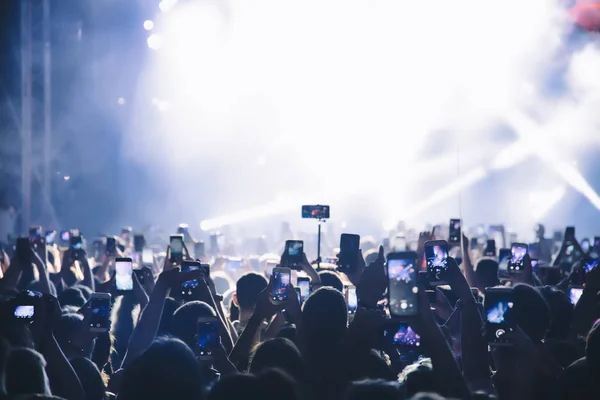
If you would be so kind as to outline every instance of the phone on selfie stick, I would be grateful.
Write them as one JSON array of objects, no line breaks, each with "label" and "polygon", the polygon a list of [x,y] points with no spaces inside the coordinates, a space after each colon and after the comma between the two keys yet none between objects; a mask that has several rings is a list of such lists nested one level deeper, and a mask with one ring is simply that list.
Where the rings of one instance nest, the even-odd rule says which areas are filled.
[{"label": "phone on selfie stick", "polygon": [[330,207],[327,205],[303,205],[301,210],[302,218],[314,219],[318,219],[318,226],[317,249],[317,270],[320,270],[321,256],[321,223],[330,218]]},{"label": "phone on selfie stick", "polygon": [[92,332],[107,332],[110,327],[111,296],[109,293],[93,293],[90,300],[91,315],[89,329]]}]

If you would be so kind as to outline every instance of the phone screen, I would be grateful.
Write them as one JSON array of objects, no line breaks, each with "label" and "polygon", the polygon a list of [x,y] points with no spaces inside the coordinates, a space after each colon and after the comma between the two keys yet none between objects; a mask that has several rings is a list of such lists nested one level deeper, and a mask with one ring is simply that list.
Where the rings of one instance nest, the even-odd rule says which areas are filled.
[{"label": "phone screen", "polygon": [[583,292],[583,288],[579,287],[570,287],[569,290],[569,298],[571,302],[575,305],[576,305],[580,298]]},{"label": "phone screen", "polygon": [[452,243],[460,243],[461,239],[461,220],[459,219],[452,219],[450,220],[449,229],[449,242]]},{"label": "phone screen", "polygon": [[582,262],[584,266],[584,270],[586,274],[587,273],[591,271],[593,269],[598,266],[599,260],[597,259],[583,259]]},{"label": "phone screen", "polygon": [[358,305],[357,295],[355,286],[349,286],[347,290],[347,302],[349,313],[355,313],[357,309]]},{"label": "phone screen", "polygon": [[447,268],[448,247],[445,241],[432,241],[425,244],[425,253],[427,264],[427,268],[429,273],[435,276],[440,272],[446,270]]},{"label": "phone screen", "polygon": [[499,270],[506,270],[508,269],[508,265],[511,255],[511,249],[503,248],[499,250],[499,256],[498,258]]},{"label": "phone screen", "polygon": [[227,259],[226,264],[226,269],[232,271],[236,271],[241,269],[242,267],[242,258],[237,258],[231,257]]},{"label": "phone screen", "polygon": [[109,325],[110,312],[111,306],[111,301],[110,297],[92,297],[90,307],[91,311],[90,326],[91,329],[108,329]]},{"label": "phone screen", "polygon": [[329,206],[323,205],[302,205],[302,218],[328,219],[330,218],[330,211]]},{"label": "phone screen", "polygon": [[389,300],[390,314],[396,316],[409,316],[416,315],[418,311],[417,306],[418,291],[417,282],[417,271],[415,259],[388,259],[387,265],[389,282]]},{"label": "phone screen", "polygon": [[32,305],[17,305],[14,310],[14,315],[17,319],[30,320],[34,318],[35,314],[35,307]]},{"label": "phone screen", "polygon": [[524,258],[527,253],[528,248],[526,244],[518,243],[513,243],[511,247],[511,255],[510,260],[508,266],[508,271],[514,273],[521,273],[524,268]]},{"label": "phone screen", "polygon": [[81,236],[72,236],[71,235],[70,240],[71,249],[77,251],[82,249],[83,247],[82,240]]},{"label": "phone screen", "polygon": [[56,235],[56,231],[47,231],[45,234],[45,239],[47,244],[50,245],[54,244],[55,242]]},{"label": "phone screen", "polygon": [[594,236],[594,243],[593,248],[597,251],[599,251],[600,249],[600,237],[596,236],[595,238]]},{"label": "phone screen", "polygon": [[400,324],[400,325],[393,337],[392,341],[394,345],[409,347],[420,347],[420,336],[407,324]]},{"label": "phone screen", "polygon": [[302,262],[303,250],[303,241],[294,240],[286,241],[287,254],[289,261],[295,264]]},{"label": "phone screen", "polygon": [[170,252],[171,256],[170,257],[172,262],[177,262],[177,261],[182,259],[183,257],[183,246],[184,248],[183,240],[182,236],[171,236],[170,239]]},{"label": "phone screen", "polygon": [[212,357],[215,350],[219,343],[218,323],[216,319],[210,318],[212,319],[198,319],[198,357]]},{"label": "phone screen", "polygon": [[495,240],[493,239],[489,240],[487,240],[486,248],[484,252],[484,256],[489,256],[493,257],[496,256],[496,247]]},{"label": "phone screen", "polygon": [[115,261],[116,277],[116,289],[120,291],[126,291],[133,290],[133,285],[132,272],[133,274],[132,261],[130,260],[126,261],[120,260]]},{"label": "phone screen", "polygon": [[[198,279],[193,280],[185,281],[181,283],[182,291],[182,295],[185,297],[191,297],[199,284]],[[192,271],[200,269],[200,264],[197,262],[189,262],[183,261],[181,271],[184,272]]]},{"label": "phone screen", "polygon": [[154,260],[153,256],[153,252],[152,249],[148,248],[145,248],[142,252],[142,263],[145,264],[153,264]]},{"label": "phone screen", "polygon": [[291,278],[291,274],[289,270],[284,268],[274,268],[272,273],[273,278],[272,297],[273,301],[280,302],[287,300],[287,296],[286,287],[290,284]]},{"label": "phone screen", "polygon": [[355,266],[358,259],[358,255],[360,246],[360,236],[355,234],[351,234],[343,233],[340,238],[340,252],[338,256],[338,265],[340,269],[353,269]]},{"label": "phone screen", "polygon": [[505,334],[510,331],[512,331],[512,325],[507,322],[506,315],[507,311],[512,308],[514,304],[512,300],[512,289],[503,290],[486,290],[484,304],[486,319],[486,331],[488,342],[498,344],[504,344],[508,343]]},{"label": "phone screen", "polygon": [[69,242],[70,240],[70,231],[66,230],[62,231],[61,232],[60,237],[62,242]]},{"label": "phone screen", "polygon": [[310,280],[307,278],[298,278],[297,285],[300,290],[301,294],[301,298],[303,302],[307,299],[310,294]]}]

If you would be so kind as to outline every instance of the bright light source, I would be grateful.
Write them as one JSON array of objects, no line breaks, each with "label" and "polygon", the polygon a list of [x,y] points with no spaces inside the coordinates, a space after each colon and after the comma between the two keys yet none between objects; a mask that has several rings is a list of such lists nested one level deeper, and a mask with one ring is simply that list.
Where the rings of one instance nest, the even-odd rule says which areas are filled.
[{"label": "bright light source", "polygon": [[159,101],[157,104],[158,109],[162,112],[164,112],[168,110],[169,108],[169,104],[165,101]]},{"label": "bright light source", "polygon": [[151,20],[145,20],[143,24],[144,29],[148,31],[152,30],[154,27],[154,22]]},{"label": "bright light source", "polygon": [[121,97],[119,97],[117,101],[118,104],[120,105],[124,105],[126,102],[125,98]]},{"label": "bright light source", "polygon": [[66,175],[62,178],[66,181],[69,181],[70,180],[70,176]]},{"label": "bright light source", "polygon": [[157,34],[153,34],[148,37],[147,42],[148,47],[154,50],[158,50],[162,45],[163,41],[161,36]]},{"label": "bright light source", "polygon": [[177,3],[177,0],[161,0],[159,4],[159,9],[163,12],[167,12],[173,8]]}]

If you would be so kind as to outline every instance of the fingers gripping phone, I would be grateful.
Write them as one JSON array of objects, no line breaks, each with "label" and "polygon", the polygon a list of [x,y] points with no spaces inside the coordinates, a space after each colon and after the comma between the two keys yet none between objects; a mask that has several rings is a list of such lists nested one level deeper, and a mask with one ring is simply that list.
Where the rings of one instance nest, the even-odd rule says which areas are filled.
[{"label": "fingers gripping phone", "polygon": [[301,264],[303,260],[303,256],[304,252],[303,247],[303,241],[299,240],[287,240],[285,244],[286,253],[288,262],[290,267],[294,267],[294,269],[298,269]]},{"label": "fingers gripping phone", "polygon": [[401,252],[397,253],[392,253],[388,254],[387,264],[389,307],[391,316],[415,316],[418,312],[418,297],[417,276],[418,272],[417,267],[417,254],[414,252]]},{"label": "fingers gripping phone", "polygon": [[273,304],[279,304],[287,300],[287,294],[286,287],[290,284],[291,280],[291,270],[288,268],[275,267],[277,268],[273,268],[272,275],[273,282],[272,287],[272,293],[271,300]]},{"label": "fingers gripping phone", "polygon": [[93,293],[91,297],[90,303],[91,315],[89,329],[92,332],[106,332],[109,330],[110,324],[111,296],[109,293]]},{"label": "fingers gripping phone", "polygon": [[298,277],[297,280],[297,286],[300,290],[301,294],[301,298],[302,302],[306,301],[306,300],[310,294],[310,278],[306,277]]},{"label": "fingers gripping phone", "polygon": [[198,327],[197,332],[198,343],[197,354],[199,359],[204,360],[208,360],[212,359],[217,348],[220,344],[220,337],[218,332],[219,324],[217,317],[202,317],[198,319],[197,326]]},{"label": "fingers gripping phone", "polygon": [[511,256],[509,260],[508,267],[508,273],[522,273],[524,268],[524,258],[527,253],[528,248],[527,244],[521,243],[513,243],[511,246]]},{"label": "fingers gripping phone", "polygon": [[506,337],[506,333],[513,331],[515,326],[511,321],[510,312],[514,305],[512,288],[498,287],[486,288],[485,293],[484,307],[486,318],[485,328],[487,340],[490,345],[497,346],[507,346],[511,344]]},{"label": "fingers gripping phone", "polygon": [[340,252],[338,256],[338,270],[342,272],[349,271],[355,269],[357,262],[360,249],[360,236],[355,234],[351,234],[343,233],[340,238]]},{"label": "fingers gripping phone", "polygon": [[133,280],[132,276],[133,272],[133,266],[131,258],[116,258],[115,262],[116,276],[115,274],[116,289],[119,291],[129,291],[133,290]]},{"label": "fingers gripping phone", "polygon": [[439,278],[439,273],[444,271],[447,269],[448,245],[446,241],[440,240],[436,241],[429,241],[425,243],[425,256],[429,282],[432,284],[440,284],[444,282]]},{"label": "fingers gripping phone", "polygon": [[348,313],[352,314],[356,313],[358,306],[358,301],[357,297],[356,288],[354,285],[350,285],[347,287],[346,294],[346,300],[348,308]]},{"label": "fingers gripping phone", "polygon": [[184,246],[183,235],[178,234],[176,235],[170,235],[170,252],[169,261],[174,264],[181,264],[183,257],[183,252]]}]

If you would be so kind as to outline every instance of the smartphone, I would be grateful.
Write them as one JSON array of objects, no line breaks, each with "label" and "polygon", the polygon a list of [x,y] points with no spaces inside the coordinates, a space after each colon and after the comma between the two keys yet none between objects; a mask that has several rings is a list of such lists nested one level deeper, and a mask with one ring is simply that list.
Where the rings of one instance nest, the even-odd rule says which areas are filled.
[{"label": "smartphone", "polygon": [[112,256],[116,254],[117,250],[116,242],[116,238],[112,236],[110,236],[106,238],[106,254],[110,256]]},{"label": "smartphone", "polygon": [[521,243],[513,243],[511,246],[511,257],[510,257],[507,269],[509,273],[519,273],[523,272],[524,266],[524,258],[527,253],[528,248],[527,244]]},{"label": "smartphone", "polygon": [[[198,287],[199,283],[197,279],[192,280],[181,282],[181,289],[182,297],[187,300],[191,300],[195,298],[195,293]],[[201,269],[201,263],[196,261],[183,261],[181,267],[181,271],[184,272],[192,271]]]},{"label": "smartphone", "polygon": [[387,259],[388,291],[390,316],[413,316],[417,315],[418,311],[417,303],[418,299],[417,274],[417,254],[414,252],[399,252],[388,254]]},{"label": "smartphone", "polygon": [[404,323],[400,323],[392,337],[392,343],[396,346],[404,348],[417,348],[421,346],[420,337],[409,324]]},{"label": "smartphone", "polygon": [[587,254],[590,251],[591,247],[589,239],[585,238],[581,240],[580,245],[581,248],[583,252]]},{"label": "smartphone", "polygon": [[356,266],[360,249],[360,235],[355,234],[342,233],[340,239],[340,252],[338,255],[338,270],[344,272],[342,271],[346,271],[355,270]]},{"label": "smartphone", "polygon": [[142,252],[142,264],[148,264],[152,265],[154,262],[154,257],[152,249],[148,248],[144,248]]},{"label": "smartphone", "polygon": [[598,266],[599,260],[597,259],[587,258],[583,258],[581,261],[581,265],[582,265],[585,272],[586,273],[590,272],[593,269]]},{"label": "smartphone", "polygon": [[205,248],[203,240],[198,242],[195,242],[194,247],[194,254],[197,259],[199,259],[203,257],[205,257]]},{"label": "smartphone", "polygon": [[90,300],[91,315],[89,329],[92,332],[106,332],[109,330],[110,324],[111,296],[109,293],[93,293]]},{"label": "smartphone", "polygon": [[493,346],[506,346],[510,344],[505,334],[514,330],[514,325],[507,316],[507,312],[514,306],[512,288],[498,287],[492,288],[486,288],[485,292],[484,307],[486,317],[485,330],[488,343]]},{"label": "smartphone", "polygon": [[569,286],[568,291],[569,298],[571,302],[575,305],[576,305],[580,298],[584,290],[582,286]]},{"label": "smartphone", "polygon": [[115,262],[116,276],[115,274],[116,288],[119,291],[129,291],[133,290],[133,280],[132,276],[133,272],[133,266],[131,258],[116,258]]},{"label": "smartphone", "polygon": [[216,350],[220,343],[220,339],[218,331],[219,325],[218,321],[216,317],[200,317],[197,321],[198,331],[197,329],[198,345],[198,358],[202,360],[209,360],[213,358],[215,350]]},{"label": "smartphone", "polygon": [[13,314],[16,319],[28,322],[34,321],[35,317],[35,306],[31,304],[17,304],[14,309]]},{"label": "smartphone", "polygon": [[135,234],[134,237],[134,251],[137,253],[141,253],[146,244],[145,238],[143,234]]},{"label": "smartphone", "polygon": [[600,252],[600,236],[595,236],[594,239],[593,247],[594,251],[599,252]]},{"label": "smartphone", "polygon": [[435,284],[443,283],[439,277],[439,273],[447,269],[448,246],[447,241],[439,240],[437,241],[429,241],[425,243],[425,256],[428,275],[430,283]]},{"label": "smartphone", "polygon": [[239,271],[242,267],[242,258],[236,257],[228,257],[226,260],[225,269],[229,271]]},{"label": "smartphone", "polygon": [[511,249],[505,248],[501,248],[499,251],[498,262],[499,266],[499,270],[507,270],[508,268],[508,264],[510,259],[511,253]]},{"label": "smartphone", "polygon": [[60,236],[61,244],[65,246],[70,243],[70,231],[68,230],[63,230],[60,232]]},{"label": "smartphone", "polygon": [[17,238],[16,242],[15,253],[19,258],[23,265],[31,265],[32,260],[31,245],[29,238]]},{"label": "smartphone", "polygon": [[575,240],[575,227],[569,226],[565,228],[564,240],[567,241]]},{"label": "smartphone", "polygon": [[449,228],[449,240],[448,242],[454,245],[459,245],[461,241],[462,234],[461,233],[461,220],[459,219],[450,219]]},{"label": "smartphone", "polygon": [[52,245],[55,243],[56,239],[56,234],[57,232],[53,230],[49,230],[45,232],[45,238],[46,244],[51,245]]},{"label": "smartphone", "polygon": [[358,301],[357,297],[356,288],[354,285],[349,285],[348,287],[347,285],[346,296],[346,300],[348,308],[348,313],[353,314],[357,311],[358,305]]},{"label": "smartphone", "polygon": [[169,261],[174,264],[180,264],[183,259],[183,250],[184,248],[183,235],[177,234],[170,236],[170,256]]},{"label": "smartphone", "polygon": [[489,239],[491,240],[487,240],[486,248],[484,251],[484,256],[493,257],[497,256],[496,255],[496,244],[494,239]]},{"label": "smartphone", "polygon": [[301,294],[301,299],[303,303],[309,296],[310,294],[310,278],[306,277],[298,277],[297,280],[297,286],[300,290]]},{"label": "smartphone", "polygon": [[302,304],[302,300],[301,293],[300,289],[297,287],[294,288],[297,296],[298,304]]},{"label": "smartphone", "polygon": [[299,240],[287,240],[285,244],[285,249],[288,261],[290,266],[298,268],[297,267],[302,264],[304,251],[303,248],[303,241]]},{"label": "smartphone", "polygon": [[71,249],[75,252],[81,251],[83,248],[83,244],[82,237],[78,235],[71,235],[70,238],[70,245]]},{"label": "smartphone", "polygon": [[287,296],[286,287],[290,284],[291,280],[291,270],[288,268],[275,267],[272,271],[272,277],[273,281],[272,290],[272,303],[279,304],[287,300]]},{"label": "smartphone", "polygon": [[302,205],[302,218],[325,219],[330,219],[330,207],[327,205]]}]

